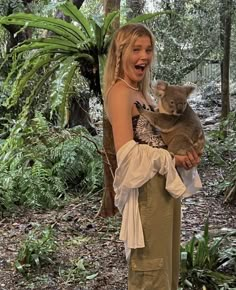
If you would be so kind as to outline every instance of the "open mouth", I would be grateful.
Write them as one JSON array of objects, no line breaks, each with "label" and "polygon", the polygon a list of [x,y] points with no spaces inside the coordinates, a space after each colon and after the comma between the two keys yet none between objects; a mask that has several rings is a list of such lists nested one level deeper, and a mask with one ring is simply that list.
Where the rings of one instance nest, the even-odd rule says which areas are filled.
[{"label": "open mouth", "polygon": [[146,66],[145,64],[141,65],[135,65],[135,69],[139,70],[143,72]]}]

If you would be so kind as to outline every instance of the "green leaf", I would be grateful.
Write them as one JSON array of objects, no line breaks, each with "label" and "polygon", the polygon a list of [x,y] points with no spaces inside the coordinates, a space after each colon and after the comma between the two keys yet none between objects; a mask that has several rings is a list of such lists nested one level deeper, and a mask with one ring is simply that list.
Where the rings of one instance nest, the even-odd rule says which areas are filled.
[{"label": "green leaf", "polygon": [[26,84],[29,80],[35,73],[38,69],[42,68],[45,65],[49,63],[50,56],[39,59],[38,59],[34,62],[31,63],[30,61],[25,64],[20,70],[13,85],[11,94],[9,98],[6,101],[4,105],[9,108],[17,103],[19,97],[23,91],[24,88]]},{"label": "green leaf", "polygon": [[[79,23],[82,27],[87,36],[87,37],[92,38],[92,32],[90,28],[90,24],[89,22],[84,16],[77,8],[73,3],[68,1],[67,3],[60,6],[59,5],[59,10],[61,10],[65,15],[70,16],[72,20]],[[85,37],[86,39],[86,36]]]},{"label": "green leaf", "polygon": [[19,14],[14,14],[0,18],[0,22],[1,24],[10,25],[14,24],[16,25],[29,27],[45,29],[53,32],[69,40],[74,43],[76,43],[81,40],[86,40],[86,36],[84,34],[79,28],[72,24],[60,19],[56,19],[51,17],[46,17],[38,16],[31,14],[21,13],[17,13]]},{"label": "green leaf", "polygon": [[35,49],[58,49],[62,51],[64,50],[66,51],[77,52],[78,50],[78,46],[62,37],[58,37],[54,36],[56,37],[47,38],[43,38],[33,39],[27,40],[22,43],[14,48],[13,53],[18,53],[24,51],[29,51]]},{"label": "green leaf", "polygon": [[21,263],[17,260],[16,262],[15,260],[15,267],[17,271],[24,275],[25,275],[25,270]]},{"label": "green leaf", "polygon": [[28,51],[36,49],[47,49],[47,51],[54,50],[52,51],[57,51],[61,53],[70,52],[76,52],[79,50],[75,47],[73,48],[66,45],[48,41],[42,41],[44,42],[38,41],[32,41],[31,43],[17,47],[14,51],[16,53],[18,53],[24,51]]},{"label": "green leaf", "polygon": [[[27,119],[28,115],[30,111],[30,107],[33,100],[35,96],[37,96],[45,83],[50,77],[57,69],[59,67],[59,63],[55,63],[57,64],[53,66],[52,65],[50,69],[49,67],[46,72],[39,80],[35,85],[31,93],[26,99],[26,100],[19,117],[22,119]],[[63,60],[64,59],[60,60],[63,61]]]},{"label": "green leaf", "polygon": [[141,15],[137,15],[139,16],[133,18],[126,22],[129,23],[136,23],[143,22],[145,21],[154,19],[154,18],[163,14],[167,14],[172,12],[166,11],[163,12],[149,13]]},{"label": "green leaf", "polygon": [[104,23],[102,27],[102,38],[104,43],[105,41],[105,37],[107,36],[108,32],[111,29],[113,22],[117,19],[115,18],[119,17],[119,11],[114,11],[112,12],[107,14],[104,20]]},{"label": "green leaf", "polygon": [[92,23],[95,35],[95,43],[94,43],[97,47],[97,49],[100,55],[100,52],[103,45],[102,30],[101,28],[95,21],[91,20],[91,24]]},{"label": "green leaf", "polygon": [[69,95],[70,91],[69,91],[72,80],[74,76],[77,65],[74,63],[71,67],[65,80],[64,93],[63,91],[62,101],[60,107],[60,116],[61,126],[64,127],[68,124],[69,118],[69,107],[68,103],[69,99]]},{"label": "green leaf", "polygon": [[69,91],[71,82],[75,72],[77,65],[74,59],[74,57],[67,57],[64,62],[61,62],[59,68],[56,73],[55,79],[52,83],[52,92],[50,97],[51,101],[51,107],[52,109],[51,114],[58,108],[59,108],[61,120],[61,124],[63,127],[66,123],[67,125],[68,117],[68,96],[70,92]]},{"label": "green leaf", "polygon": [[181,265],[181,269],[182,273],[185,272],[187,272],[188,268],[187,263],[188,252],[182,251],[181,252],[181,260],[180,258]]},{"label": "green leaf", "polygon": [[38,268],[40,267],[40,262],[38,254],[32,254],[32,259]]},{"label": "green leaf", "polygon": [[87,281],[88,280],[92,280],[97,277],[98,273],[97,273],[90,275],[86,276]]},{"label": "green leaf", "polygon": [[85,260],[81,259],[76,262],[76,266],[78,269],[78,270],[82,271],[86,271],[86,269],[84,265],[84,261]]},{"label": "green leaf", "polygon": [[203,237],[198,237],[198,242],[196,250],[194,265],[196,267],[204,268],[203,267],[205,266],[205,262],[207,257],[208,251],[208,245]]}]

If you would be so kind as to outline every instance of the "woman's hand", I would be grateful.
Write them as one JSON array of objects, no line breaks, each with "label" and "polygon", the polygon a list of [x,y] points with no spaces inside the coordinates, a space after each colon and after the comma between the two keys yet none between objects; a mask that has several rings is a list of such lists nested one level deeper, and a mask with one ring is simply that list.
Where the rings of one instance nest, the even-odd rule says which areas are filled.
[{"label": "woman's hand", "polygon": [[187,170],[191,169],[191,168],[196,166],[198,165],[200,161],[200,157],[197,154],[195,150],[193,150],[186,153],[188,154],[183,156],[181,155],[175,155],[175,165],[180,167],[184,167]]}]

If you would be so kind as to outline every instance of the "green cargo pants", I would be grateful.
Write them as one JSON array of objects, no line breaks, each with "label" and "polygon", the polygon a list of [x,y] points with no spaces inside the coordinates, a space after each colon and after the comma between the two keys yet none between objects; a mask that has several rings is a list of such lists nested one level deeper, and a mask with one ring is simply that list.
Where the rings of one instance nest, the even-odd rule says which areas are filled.
[{"label": "green cargo pants", "polygon": [[131,250],[131,255],[129,263],[128,290],[177,290],[178,286],[179,272],[180,240],[181,212],[181,203],[180,199],[173,199],[165,189],[165,177],[158,175],[156,175],[139,189],[139,208],[144,234],[145,248],[135,249]]}]

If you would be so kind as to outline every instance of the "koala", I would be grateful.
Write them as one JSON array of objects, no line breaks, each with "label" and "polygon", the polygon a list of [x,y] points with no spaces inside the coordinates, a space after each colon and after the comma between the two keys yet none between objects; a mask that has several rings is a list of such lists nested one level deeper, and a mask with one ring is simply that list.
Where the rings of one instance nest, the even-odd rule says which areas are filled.
[{"label": "koala", "polygon": [[136,102],[136,106],[140,114],[146,118],[153,126],[159,129],[164,143],[168,146],[168,151],[173,153],[176,155],[186,155],[186,152],[194,148],[198,155],[201,156],[203,152],[205,141],[204,133],[199,118],[187,102],[189,96],[196,87],[190,86],[186,86],[170,85],[164,81],[158,81],[154,88],[154,90],[159,99],[158,109],[154,111],[146,110],[140,103]]}]

